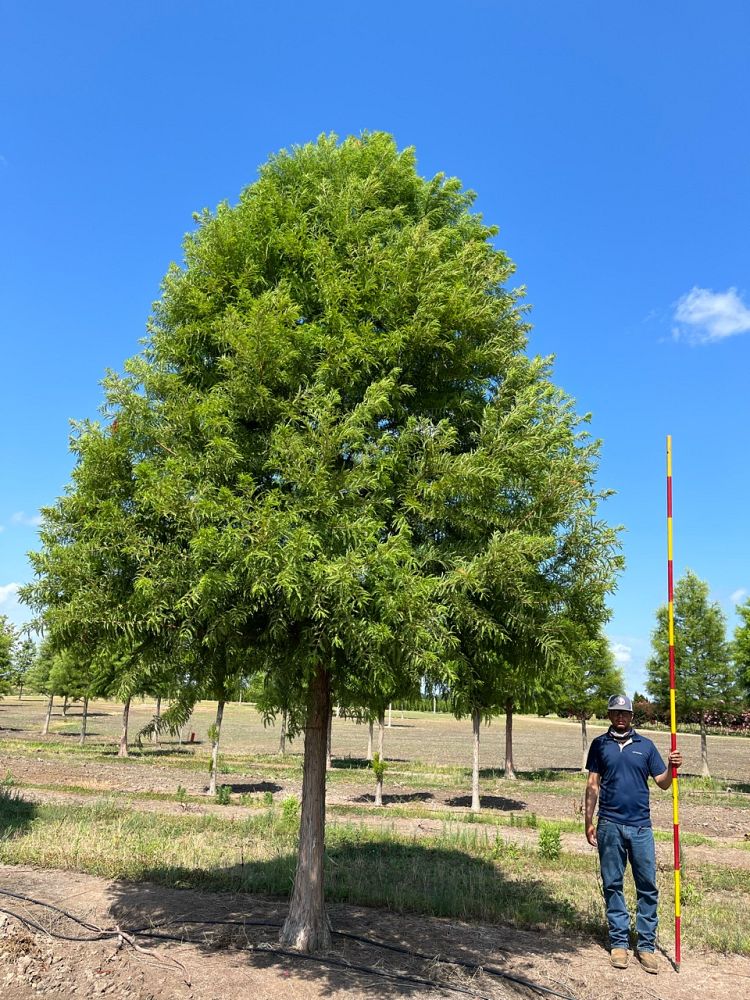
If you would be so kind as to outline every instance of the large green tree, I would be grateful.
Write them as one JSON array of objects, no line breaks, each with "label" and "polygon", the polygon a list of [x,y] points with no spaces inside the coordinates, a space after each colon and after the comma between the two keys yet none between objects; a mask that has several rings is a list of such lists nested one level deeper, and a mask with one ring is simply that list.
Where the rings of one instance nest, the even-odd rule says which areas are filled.
[{"label": "large green tree", "polygon": [[286,711],[290,733],[304,732],[305,752],[298,862],[283,942],[308,951],[330,943],[323,891],[326,738],[332,703],[377,714],[391,693],[418,689],[422,676],[455,680],[468,662],[466,643],[502,649],[507,660],[519,644],[543,664],[561,641],[552,621],[556,604],[596,617],[612,577],[614,534],[596,520],[596,446],[583,438],[571,402],[552,385],[549,362],[525,357],[526,329],[517,291],[507,286],[514,266],[491,242],[496,232],[470,211],[473,198],[455,179],[419,177],[412,150],[399,152],[390,136],[376,133],[339,142],[333,137],[272,157],[236,205],[200,213],[185,245],[185,266],[170,268],[149,326],[147,349],[127,364],[124,375],[106,378],[105,422],[80,425],[74,444],[79,459],[70,491],[45,515],[35,583],[23,595],[63,639],[107,645],[127,641],[138,654],[133,684],[181,676],[185,705],[223,678],[262,674],[263,710]]},{"label": "large green tree", "polygon": [[[706,716],[708,712],[725,708],[731,705],[737,697],[736,675],[726,637],[726,619],[718,603],[709,601],[709,585],[689,569],[674,587],[674,635],[677,715],[696,716],[700,725],[702,774],[709,777]],[[663,605],[657,611],[657,624],[652,635],[652,655],[647,662],[647,690],[663,709],[670,705],[669,671],[668,607]]]}]

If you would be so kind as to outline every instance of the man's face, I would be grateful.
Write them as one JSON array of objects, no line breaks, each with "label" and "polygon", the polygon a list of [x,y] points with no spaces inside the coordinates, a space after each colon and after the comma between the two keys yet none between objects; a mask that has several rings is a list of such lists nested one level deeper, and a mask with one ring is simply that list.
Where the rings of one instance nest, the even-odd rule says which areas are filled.
[{"label": "man's face", "polygon": [[617,733],[626,733],[631,727],[633,713],[628,711],[618,709],[616,710],[610,710],[608,714],[612,727]]}]

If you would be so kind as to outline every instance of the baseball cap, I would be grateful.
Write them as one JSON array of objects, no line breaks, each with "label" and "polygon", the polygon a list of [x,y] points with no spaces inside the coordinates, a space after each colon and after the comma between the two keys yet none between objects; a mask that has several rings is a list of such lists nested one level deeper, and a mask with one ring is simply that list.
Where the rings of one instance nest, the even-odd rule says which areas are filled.
[{"label": "baseball cap", "polygon": [[630,698],[625,695],[614,695],[609,698],[608,705],[608,711],[618,710],[620,711],[633,712],[632,702]]}]

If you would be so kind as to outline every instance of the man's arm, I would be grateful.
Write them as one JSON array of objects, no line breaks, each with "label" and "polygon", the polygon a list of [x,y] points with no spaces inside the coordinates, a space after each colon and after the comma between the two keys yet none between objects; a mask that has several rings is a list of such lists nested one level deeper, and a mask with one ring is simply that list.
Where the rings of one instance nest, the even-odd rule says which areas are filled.
[{"label": "man's arm", "polygon": [[660,788],[665,790],[669,789],[672,783],[672,768],[678,768],[682,765],[683,759],[680,751],[676,750],[669,753],[668,760],[668,767],[664,772],[654,777],[655,782]]},{"label": "man's arm", "polygon": [[585,832],[587,841],[593,846],[596,846],[597,840],[596,828],[593,822],[594,813],[599,794],[600,782],[600,777],[599,773],[593,771],[589,773],[585,794]]}]

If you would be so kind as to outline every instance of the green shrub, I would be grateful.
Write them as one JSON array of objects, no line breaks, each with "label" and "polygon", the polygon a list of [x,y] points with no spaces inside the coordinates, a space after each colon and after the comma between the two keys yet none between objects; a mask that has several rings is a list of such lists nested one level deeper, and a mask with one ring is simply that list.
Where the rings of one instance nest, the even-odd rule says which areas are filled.
[{"label": "green shrub", "polygon": [[216,800],[219,805],[229,805],[231,798],[231,786],[225,785],[219,785],[216,790]]},{"label": "green shrub", "polygon": [[559,860],[562,851],[560,831],[558,827],[554,824],[543,823],[540,830],[538,848],[540,856],[546,860]]}]

